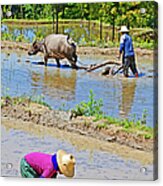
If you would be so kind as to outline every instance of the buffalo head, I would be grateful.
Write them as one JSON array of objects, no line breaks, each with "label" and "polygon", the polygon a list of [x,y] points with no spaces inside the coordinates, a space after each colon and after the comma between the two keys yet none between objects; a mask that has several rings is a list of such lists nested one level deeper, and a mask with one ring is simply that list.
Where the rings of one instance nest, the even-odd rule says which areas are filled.
[{"label": "buffalo head", "polygon": [[29,51],[28,50],[28,55],[34,55],[38,53],[38,52],[42,52],[43,50],[42,51],[43,42],[38,42],[37,40],[35,41],[34,42],[31,47]]}]

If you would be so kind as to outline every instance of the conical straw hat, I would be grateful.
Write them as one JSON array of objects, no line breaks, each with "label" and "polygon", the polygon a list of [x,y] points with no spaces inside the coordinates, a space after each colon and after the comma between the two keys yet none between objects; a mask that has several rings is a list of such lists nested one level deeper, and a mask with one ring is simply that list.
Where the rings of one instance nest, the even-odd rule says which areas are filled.
[{"label": "conical straw hat", "polygon": [[76,162],[74,156],[72,154],[68,154],[63,150],[58,150],[57,153],[57,160],[59,168],[62,174],[63,174],[67,177],[73,177],[74,175],[75,164]]}]

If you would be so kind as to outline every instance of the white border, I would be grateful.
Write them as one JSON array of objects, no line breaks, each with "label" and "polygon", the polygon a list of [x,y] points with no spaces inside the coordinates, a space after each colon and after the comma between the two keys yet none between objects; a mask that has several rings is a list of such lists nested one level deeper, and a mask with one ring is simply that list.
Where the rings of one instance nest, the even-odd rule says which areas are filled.
[{"label": "white border", "polygon": [[[48,186],[52,185],[67,186],[76,186],[87,185],[91,186],[104,185],[108,184],[110,185],[114,184],[115,185],[123,185],[121,186],[132,185],[152,185],[157,183],[157,185],[161,185],[163,184],[163,180],[162,175],[163,175],[162,166],[163,165],[162,158],[162,149],[160,148],[159,151],[159,178],[160,179],[155,182],[151,182],[133,181],[115,181],[109,180],[111,181],[93,180],[80,180],[82,179],[76,180],[47,180],[34,179],[30,179],[8,178],[0,178],[0,184],[3,186],[28,186],[29,183],[31,185],[29,186],[37,185],[41,186],[43,185]],[[163,35],[162,37],[163,29],[163,21],[160,19],[163,18],[163,0],[157,0],[155,1],[159,3],[159,112],[159,147],[160,147],[163,140],[162,130],[163,126],[163,113],[161,117],[161,105],[163,102],[161,97],[163,97],[163,90],[161,84],[161,79],[163,82],[163,60],[160,59],[163,59],[163,41],[162,43]],[[33,3],[38,4],[42,3],[46,4],[48,3],[52,3],[79,2],[103,2],[107,0],[63,0],[59,2],[56,0],[46,0],[48,1],[42,0],[34,0],[36,1],[30,0],[19,0],[21,1],[15,0],[1,0],[0,4],[18,4]],[[127,0],[119,0],[122,1],[129,1]],[[108,2],[113,2],[110,0],[108,0]],[[118,0],[114,0],[112,1],[116,1]]]}]

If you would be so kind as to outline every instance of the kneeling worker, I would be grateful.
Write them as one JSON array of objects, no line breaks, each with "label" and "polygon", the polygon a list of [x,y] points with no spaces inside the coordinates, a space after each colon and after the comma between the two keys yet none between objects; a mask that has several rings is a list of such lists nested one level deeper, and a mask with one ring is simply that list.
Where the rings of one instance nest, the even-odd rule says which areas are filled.
[{"label": "kneeling worker", "polygon": [[20,164],[21,176],[27,178],[56,178],[58,173],[62,174],[67,177],[72,177],[74,176],[75,166],[75,159],[73,155],[71,154],[67,154],[65,151],[61,150],[60,150],[56,152],[58,153],[52,154],[54,155],[37,152],[33,152],[26,155],[22,158]]}]

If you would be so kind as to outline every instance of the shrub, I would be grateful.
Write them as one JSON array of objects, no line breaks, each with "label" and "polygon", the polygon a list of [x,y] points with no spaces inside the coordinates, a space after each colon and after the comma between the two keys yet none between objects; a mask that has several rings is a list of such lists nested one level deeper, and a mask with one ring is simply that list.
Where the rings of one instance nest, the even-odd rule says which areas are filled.
[{"label": "shrub", "polygon": [[77,105],[76,105],[75,109],[72,110],[73,114],[74,112],[76,116],[83,116],[81,115],[90,116],[94,116],[101,115],[103,113],[102,109],[103,103],[102,99],[96,100],[95,100],[94,96],[95,98],[95,96],[92,90],[90,90],[89,98],[88,102],[83,101]]}]

